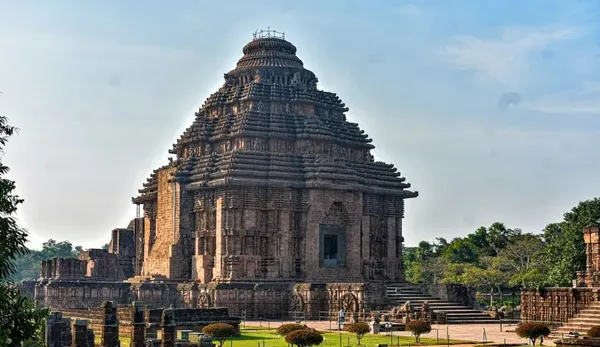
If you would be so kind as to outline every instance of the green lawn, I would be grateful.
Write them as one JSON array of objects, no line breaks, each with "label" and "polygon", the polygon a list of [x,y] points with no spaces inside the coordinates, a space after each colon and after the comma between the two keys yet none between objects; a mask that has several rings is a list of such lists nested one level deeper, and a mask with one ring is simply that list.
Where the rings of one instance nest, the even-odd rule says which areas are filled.
[{"label": "green lawn", "polygon": [[[243,329],[240,337],[236,337],[231,340],[226,342],[224,347],[263,347],[263,341],[265,347],[289,347],[283,337],[277,336],[274,329],[270,330],[258,327],[248,327]],[[354,334],[343,332],[324,332],[324,341],[319,347],[340,347],[340,334],[342,342],[341,346],[357,346],[357,341]],[[361,341],[361,345],[370,347],[374,347],[378,344],[386,344],[391,345],[390,336],[367,334]],[[403,337],[393,336],[393,345],[398,345],[398,338],[401,345],[415,345],[414,338],[410,337]],[[435,338],[421,338],[421,345],[434,345],[439,343]],[[468,341],[464,341],[450,340],[450,344],[460,344],[473,343]],[[439,344],[446,344],[447,340],[440,338]]]},{"label": "green lawn", "polygon": [[[223,347],[263,347],[263,342],[265,347],[289,347],[283,337],[277,336],[274,329],[269,330],[259,327],[248,327],[241,330],[241,336],[232,338],[227,340]],[[386,344],[391,345],[390,336],[367,334],[361,341],[361,346],[374,347],[378,344]],[[319,347],[340,347],[340,332],[324,332],[324,341]],[[350,334],[345,332],[341,332],[342,347],[351,346],[357,346],[357,341],[354,334]],[[402,336],[399,340],[401,346],[415,345],[414,338]],[[420,345],[435,345],[439,342],[434,338],[422,338]],[[130,337],[120,337],[121,346],[128,346],[130,342]],[[469,341],[450,340],[450,345],[461,344],[469,344],[474,343]],[[393,336],[393,345],[398,345],[398,336]],[[439,344],[446,345],[447,341],[440,337]],[[100,337],[96,336],[96,342],[100,343]]]}]

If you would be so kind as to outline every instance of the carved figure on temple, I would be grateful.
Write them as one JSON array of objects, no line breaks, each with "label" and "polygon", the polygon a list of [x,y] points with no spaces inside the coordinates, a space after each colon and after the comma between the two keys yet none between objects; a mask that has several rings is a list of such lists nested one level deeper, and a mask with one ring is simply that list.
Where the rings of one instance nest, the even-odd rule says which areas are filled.
[{"label": "carved figure on temple", "polygon": [[347,293],[342,296],[342,297],[340,301],[341,305],[341,308],[346,312],[357,312],[358,310],[358,301],[355,296],[351,293]]},{"label": "carved figure on temple", "polygon": [[301,296],[297,294],[293,294],[291,298],[290,303],[290,311],[293,312],[303,312],[304,310],[304,305],[303,300]]},{"label": "carved figure on temple", "polygon": [[201,293],[198,298],[198,302],[197,307],[200,308],[207,308],[211,307],[211,299],[209,295],[205,293]]},{"label": "carved figure on temple", "polygon": [[301,77],[299,72],[295,72],[291,80],[290,85],[293,86],[297,86],[299,85],[301,81]]}]

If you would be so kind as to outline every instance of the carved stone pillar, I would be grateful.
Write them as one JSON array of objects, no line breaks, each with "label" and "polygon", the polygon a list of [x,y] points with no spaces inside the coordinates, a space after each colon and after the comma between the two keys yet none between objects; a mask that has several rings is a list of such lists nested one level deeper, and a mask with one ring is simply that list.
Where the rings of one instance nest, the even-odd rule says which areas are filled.
[{"label": "carved stone pillar", "polygon": [[133,308],[132,315],[132,323],[131,338],[130,347],[145,347],[145,329],[146,331],[144,311],[145,306],[142,302],[134,301],[132,304]]},{"label": "carved stone pillar", "polygon": [[119,335],[119,323],[117,318],[117,314],[116,305],[111,301],[104,301],[101,307],[102,309],[103,319],[101,331],[101,346],[106,347],[116,347],[120,346]]}]

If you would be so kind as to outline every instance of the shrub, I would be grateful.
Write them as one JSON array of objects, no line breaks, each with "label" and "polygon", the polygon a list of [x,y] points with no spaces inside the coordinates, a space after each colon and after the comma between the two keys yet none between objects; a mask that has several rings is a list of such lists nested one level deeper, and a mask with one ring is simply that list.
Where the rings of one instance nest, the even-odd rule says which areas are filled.
[{"label": "shrub", "polygon": [[222,347],[226,339],[234,335],[236,332],[235,328],[232,325],[224,323],[214,323],[206,326],[202,329],[203,333],[218,341],[219,343],[219,347]]},{"label": "shrub", "polygon": [[518,326],[515,330],[518,336],[524,338],[528,338],[534,346],[537,339],[541,338],[546,337],[550,334],[550,330],[548,326],[544,324],[540,323],[534,323],[528,322],[530,323],[523,323]]},{"label": "shrub", "polygon": [[307,329],[307,326],[305,325],[293,323],[288,323],[290,324],[284,324],[278,327],[276,331],[277,334],[282,336],[286,336],[288,334],[293,331]]},{"label": "shrub", "polygon": [[600,326],[594,326],[588,330],[587,335],[589,337],[600,337]]},{"label": "shrub", "polygon": [[308,347],[318,345],[323,342],[323,336],[313,329],[305,329],[293,331],[289,333],[285,336],[285,341],[290,344],[295,345],[299,347]]},{"label": "shrub", "polygon": [[361,340],[364,336],[366,334],[370,331],[370,328],[368,324],[363,322],[360,322],[356,323],[352,323],[344,326],[344,330],[348,331],[348,332],[356,334],[357,341],[359,346]]},{"label": "shrub", "polygon": [[431,326],[428,321],[420,320],[414,320],[407,323],[406,328],[407,331],[411,331],[413,336],[415,337],[415,340],[418,344],[420,341],[420,336],[421,334],[425,334],[431,332]]}]

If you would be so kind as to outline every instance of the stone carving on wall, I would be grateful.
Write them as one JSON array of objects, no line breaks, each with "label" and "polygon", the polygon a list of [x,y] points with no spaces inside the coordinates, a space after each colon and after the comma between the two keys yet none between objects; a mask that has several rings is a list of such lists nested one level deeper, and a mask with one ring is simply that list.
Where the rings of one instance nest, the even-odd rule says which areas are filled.
[{"label": "stone carving on wall", "polygon": [[346,313],[353,312],[357,312],[358,310],[358,300],[354,294],[350,293],[346,293],[341,297],[340,302],[340,306]]},{"label": "stone carving on wall", "polygon": [[290,306],[289,311],[292,312],[303,312],[304,310],[304,301],[301,295],[297,294],[295,294],[291,296],[290,301]]},{"label": "stone carving on wall", "polygon": [[200,293],[197,302],[197,307],[200,308],[209,308],[212,306],[211,303],[212,302],[211,299],[210,295],[206,293]]},{"label": "stone carving on wall", "polygon": [[257,138],[256,137],[253,141],[253,150],[256,151],[261,151],[263,146],[263,143],[261,139]]},{"label": "stone carving on wall", "polygon": [[301,76],[299,72],[295,72],[290,82],[290,85],[293,86],[299,86],[301,81]]},{"label": "stone carving on wall", "polygon": [[303,146],[303,152],[306,154],[312,154],[313,152],[313,145],[312,141],[308,140],[305,140]]},{"label": "stone carving on wall", "polygon": [[286,114],[290,114],[291,112],[291,108],[289,103],[286,103],[285,106],[285,112]]}]

